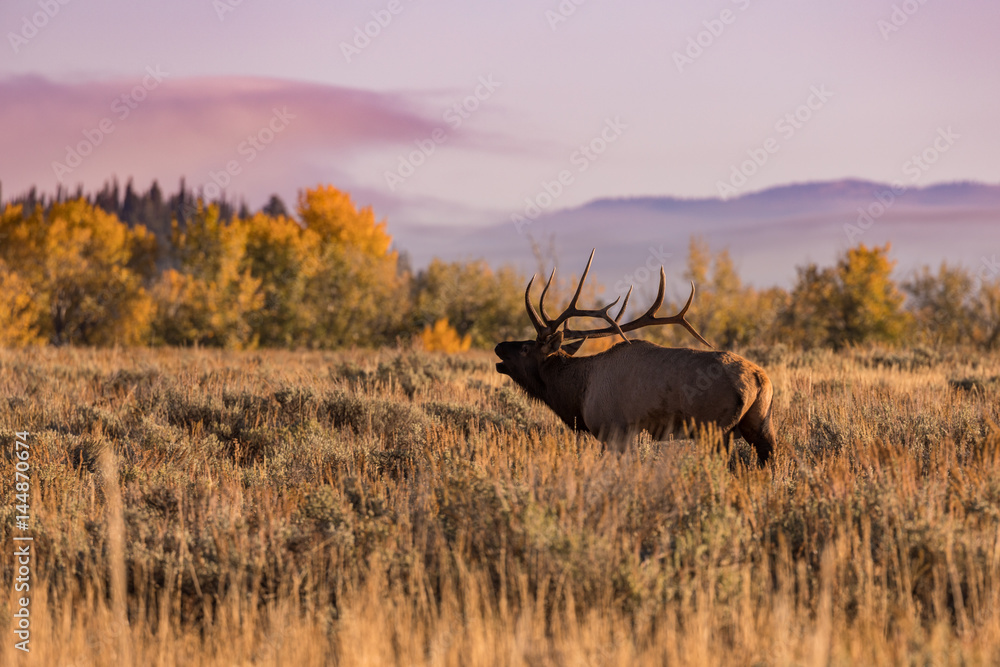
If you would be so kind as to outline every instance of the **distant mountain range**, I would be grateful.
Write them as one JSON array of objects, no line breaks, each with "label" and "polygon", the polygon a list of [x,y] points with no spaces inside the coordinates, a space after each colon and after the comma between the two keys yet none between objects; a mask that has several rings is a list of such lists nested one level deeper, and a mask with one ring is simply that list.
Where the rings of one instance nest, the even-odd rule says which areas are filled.
[{"label": "distant mountain range", "polygon": [[711,198],[640,197],[596,200],[580,207],[542,214],[518,231],[510,219],[472,230],[439,227],[397,227],[392,231],[400,247],[408,252],[415,267],[424,266],[434,256],[449,260],[483,258],[494,265],[511,262],[529,274],[539,269],[532,251],[532,238],[544,249],[553,247],[561,274],[579,274],[592,247],[597,249],[592,275],[614,293],[615,287],[634,282],[647,291],[654,291],[656,278],[642,268],[664,265],[676,295],[687,290],[676,282],[684,268],[690,236],[697,235],[708,241],[713,251],[728,248],[744,281],[760,286],[793,284],[798,266],[811,262],[830,266],[839,254],[851,246],[892,244],[891,257],[897,260],[897,276],[903,279],[924,264],[936,267],[943,261],[976,269],[1000,256],[1000,186],[973,182],[950,183],[894,191],[888,184],[859,180],[844,180],[780,186],[726,200]]}]

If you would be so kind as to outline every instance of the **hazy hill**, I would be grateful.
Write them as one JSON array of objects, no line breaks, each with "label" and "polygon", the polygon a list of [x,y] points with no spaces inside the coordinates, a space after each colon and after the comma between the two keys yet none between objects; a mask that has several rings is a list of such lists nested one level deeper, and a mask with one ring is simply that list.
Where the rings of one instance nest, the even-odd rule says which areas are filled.
[{"label": "hazy hill", "polygon": [[[936,267],[943,260],[976,268],[1000,252],[1000,185],[962,182],[910,189],[890,199],[889,185],[859,180],[844,180],[781,186],[727,200],[648,197],[596,200],[583,206],[542,215],[519,234],[509,218],[491,226],[458,233],[452,228],[410,228],[397,226],[393,231],[399,246],[409,252],[415,266],[423,266],[434,256],[450,259],[483,257],[492,263],[513,262],[531,274],[537,267],[530,248],[532,237],[546,247],[553,243],[561,271],[579,272],[592,246],[598,248],[593,274],[610,289],[617,283],[634,281],[637,268],[647,264],[658,268],[661,256],[671,254],[663,262],[670,278],[677,278],[682,270],[690,235],[703,235],[715,250],[728,246],[744,279],[758,285],[789,285],[795,278],[795,267],[810,261],[829,265],[841,250],[861,242],[871,245],[891,241],[900,277],[925,263]],[[872,218],[859,220],[860,211],[868,211]],[[645,282],[655,284],[655,276]]]}]

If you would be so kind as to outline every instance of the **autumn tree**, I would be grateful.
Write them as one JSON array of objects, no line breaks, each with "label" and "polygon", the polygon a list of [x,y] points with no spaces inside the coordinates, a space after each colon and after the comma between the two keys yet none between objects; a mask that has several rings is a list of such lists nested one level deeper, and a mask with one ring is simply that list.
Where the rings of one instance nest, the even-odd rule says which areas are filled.
[{"label": "autumn tree", "polygon": [[376,222],[372,207],[357,209],[348,194],[339,190],[332,186],[320,186],[300,193],[297,210],[303,226],[319,236],[324,245],[334,247],[351,248],[372,257],[391,258],[395,261],[396,253],[390,250],[392,239],[386,231],[386,221]]},{"label": "autumn tree", "polygon": [[0,218],[0,259],[7,264],[5,282],[31,294],[35,305],[20,313],[31,312],[32,330],[54,344],[100,345],[141,343],[147,340],[153,304],[144,286],[155,270],[156,243],[154,237],[141,225],[130,228],[113,215],[79,198],[54,203],[46,210],[39,205],[27,213],[20,205],[7,206]]},{"label": "autumn tree", "polygon": [[925,342],[951,345],[970,342],[974,332],[975,295],[972,275],[963,268],[942,263],[935,274],[926,265],[902,286],[909,297],[907,307],[914,316],[916,336]]},{"label": "autumn tree", "polygon": [[295,347],[309,344],[305,311],[316,306],[307,302],[307,288],[322,271],[320,237],[285,215],[269,215],[262,212],[240,222],[245,231],[246,245],[243,265],[254,280],[259,281],[262,300],[261,308],[255,312],[251,324],[260,345],[268,347]]},{"label": "autumn tree", "polygon": [[390,248],[392,240],[386,231],[386,222],[376,222],[371,206],[358,210],[348,195],[331,186],[321,186],[302,193],[299,198],[297,213],[305,229],[316,235],[317,271],[307,279],[303,293],[303,323],[312,344],[322,347],[336,347],[348,345],[376,345],[388,342],[398,333],[406,315],[405,282],[398,272],[398,254]]},{"label": "autumn tree", "polygon": [[31,285],[8,267],[4,261],[0,260],[0,347],[17,347],[45,342],[39,330],[44,314],[38,306],[37,298]]},{"label": "autumn tree", "polygon": [[1000,348],[1000,278],[987,278],[979,277],[980,286],[975,295],[975,304],[973,310],[973,334],[972,339],[974,343],[988,349],[992,350]]},{"label": "autumn tree", "polygon": [[358,210],[346,194],[331,187],[320,187],[300,194],[297,220],[263,211],[226,219],[216,205],[202,206],[185,225],[175,219],[172,238],[173,259],[179,268],[166,271],[157,288],[157,330],[163,342],[174,344],[197,344],[239,348],[259,345],[333,347],[348,345],[376,345],[391,341],[399,331],[406,307],[403,278],[397,273],[397,254],[390,249],[391,238],[369,208]]},{"label": "autumn tree", "polygon": [[523,293],[525,280],[515,269],[505,266],[493,271],[483,260],[467,262],[445,262],[435,258],[429,266],[415,277],[411,291],[413,324],[417,327],[430,326],[442,320],[453,326],[459,336],[470,336],[473,347],[492,348],[497,342],[525,334],[527,320],[524,312]]},{"label": "autumn tree", "polygon": [[[715,344],[723,348],[731,348],[737,345],[744,345],[754,340],[756,332],[756,314],[752,309],[757,296],[753,289],[744,287],[727,249],[722,249],[712,258],[705,241],[693,238],[690,242],[689,261],[685,277],[690,281],[695,281],[698,289],[696,314],[693,319],[703,327],[699,330]],[[711,268],[706,267],[711,257]]]},{"label": "autumn tree", "polygon": [[447,319],[442,318],[433,323],[426,326],[417,338],[425,351],[452,353],[467,351],[471,346],[471,336],[467,334],[462,336],[448,323]]},{"label": "autumn tree", "polygon": [[[772,333],[778,310],[783,306],[783,290],[761,290],[743,284],[728,249],[722,249],[713,255],[707,242],[699,237],[692,237],[689,242],[688,256],[683,276],[685,281],[683,298],[669,302],[661,310],[661,314],[672,314],[682,308],[687,298],[687,283],[694,282],[696,291],[695,301],[686,317],[704,337],[716,346],[724,349],[761,343]],[[657,334],[665,341],[675,345],[694,346],[687,332],[672,327]]]},{"label": "autumn tree", "polygon": [[[820,267],[813,263],[799,268],[796,282],[790,293],[778,287],[760,290],[743,284],[727,250],[712,254],[707,244],[699,238],[691,238],[685,278],[695,282],[698,294],[687,318],[709,341],[721,348],[781,342],[800,347],[830,346],[838,347],[872,341],[895,343],[902,339],[909,316],[902,309],[903,296],[890,277],[894,264],[888,258],[889,246],[869,249],[862,245],[844,252],[834,267]],[[672,331],[661,335],[672,343],[684,345],[682,332]],[[680,301],[664,307],[663,312],[674,312],[684,304]]]},{"label": "autumn tree", "polygon": [[890,275],[896,262],[888,259],[890,244],[869,249],[863,244],[849,250],[837,262],[836,273],[839,290],[837,306],[838,317],[833,323],[831,341],[835,347],[872,341],[895,343],[900,342],[909,319],[901,308],[904,297]]},{"label": "autumn tree", "polygon": [[154,291],[156,303],[155,331],[159,341],[171,345],[202,345],[238,349],[256,346],[257,338],[251,326],[251,317],[259,312],[263,304],[260,278],[254,278],[246,265],[247,229],[238,221],[227,223],[220,219],[218,206],[198,207],[197,212],[182,229],[176,220],[173,224],[172,245],[174,258],[179,264],[179,269],[169,269],[164,272]]},{"label": "autumn tree", "polygon": [[792,346],[806,348],[823,347],[831,344],[831,332],[835,330],[834,320],[837,316],[838,288],[835,270],[831,267],[821,268],[813,262],[805,266],[797,266],[797,279],[786,304],[778,319],[778,338],[783,342]]},{"label": "autumn tree", "polygon": [[895,262],[887,258],[891,246],[868,248],[862,244],[848,250],[838,259],[835,267],[821,269],[813,264],[799,270],[798,279],[792,291],[788,306],[781,319],[786,340],[806,347],[823,346],[838,348],[870,342],[897,343],[902,340],[910,316],[902,310],[903,296],[891,276]]},{"label": "autumn tree", "polygon": [[968,344],[989,348],[1000,346],[1000,280],[974,274],[965,268],[942,263],[936,273],[925,266],[903,285],[908,296],[907,307],[913,316],[917,338],[923,342],[941,345],[955,345]]}]

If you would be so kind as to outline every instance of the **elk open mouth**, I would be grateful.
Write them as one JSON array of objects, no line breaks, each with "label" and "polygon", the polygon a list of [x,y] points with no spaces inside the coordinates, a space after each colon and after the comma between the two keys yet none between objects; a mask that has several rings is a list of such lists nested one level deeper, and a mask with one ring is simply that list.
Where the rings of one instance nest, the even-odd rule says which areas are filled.
[{"label": "elk open mouth", "polygon": [[501,352],[501,348],[506,349],[505,346],[510,345],[509,343],[499,343],[494,349],[494,353],[502,360],[496,364],[495,366],[497,373],[510,375],[505,365],[505,355]]}]

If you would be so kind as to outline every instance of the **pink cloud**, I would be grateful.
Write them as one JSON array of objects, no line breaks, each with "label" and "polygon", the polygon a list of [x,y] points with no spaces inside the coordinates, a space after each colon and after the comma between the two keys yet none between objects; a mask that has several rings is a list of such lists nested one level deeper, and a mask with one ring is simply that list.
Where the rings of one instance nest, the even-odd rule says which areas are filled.
[{"label": "pink cloud", "polygon": [[375,146],[408,141],[428,134],[436,124],[416,111],[403,97],[342,87],[267,78],[235,77],[177,78],[150,69],[141,78],[60,84],[34,75],[0,79],[0,156],[0,180],[5,198],[18,194],[34,185],[51,192],[60,181],[71,189],[82,183],[86,189],[96,188],[111,176],[133,177],[141,188],[156,178],[170,191],[182,176],[194,187],[205,185],[234,164],[240,169],[230,182],[229,192],[256,201],[272,192],[287,193],[319,181],[332,182],[347,171],[348,161],[361,150]]}]

